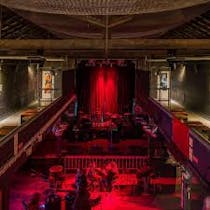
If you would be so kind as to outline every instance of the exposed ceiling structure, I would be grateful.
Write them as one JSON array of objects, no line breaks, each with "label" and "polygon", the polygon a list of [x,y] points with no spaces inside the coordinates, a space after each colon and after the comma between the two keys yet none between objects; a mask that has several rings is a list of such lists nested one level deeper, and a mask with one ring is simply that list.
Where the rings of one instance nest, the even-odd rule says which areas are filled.
[{"label": "exposed ceiling structure", "polygon": [[167,38],[174,39],[172,38],[181,39],[209,39],[210,37],[210,10],[208,10],[208,11],[194,18],[186,23],[171,30],[170,30],[161,36],[161,38]]},{"label": "exposed ceiling structure", "polygon": [[148,13],[154,13],[174,10],[181,9],[207,3],[210,1],[206,0],[172,0],[174,1],[168,0],[35,0],[37,1],[31,0],[24,1],[20,0],[0,0],[1,4],[7,7],[17,9],[24,10],[32,12],[44,13],[53,14],[76,15],[130,15]]},{"label": "exposed ceiling structure", "polygon": [[[45,49],[44,53],[65,54],[78,57],[88,56],[93,57],[94,55],[103,58],[104,54],[113,57],[119,57],[119,55],[127,57],[131,56],[136,57],[145,55],[160,56],[167,54],[166,48],[141,48],[137,45],[130,48],[126,47],[123,51],[123,48],[111,49],[109,42],[112,40],[119,40],[124,39],[128,40],[151,39],[210,39],[210,0],[149,0],[35,0],[29,0],[25,1],[19,0],[0,0],[1,7],[0,10],[0,39],[51,39],[84,39],[87,43],[78,48],[79,44],[75,44],[70,47],[71,52],[58,46],[58,50]],[[176,50],[176,53],[181,54],[187,53],[190,55],[197,54],[206,54],[210,53],[210,49],[197,49],[181,48]],[[103,49],[88,48],[88,41],[93,40],[101,40],[100,45],[103,45]],[[17,52],[2,48],[0,54],[7,53],[12,54]],[[22,49],[22,53],[36,53],[33,48],[31,52],[28,48],[26,52]]]},{"label": "exposed ceiling structure", "polygon": [[43,28],[42,28],[28,20],[20,16],[8,9],[4,7],[2,7],[1,10],[1,27],[0,38],[5,39],[27,39],[44,38],[48,39],[57,38],[53,34]]}]

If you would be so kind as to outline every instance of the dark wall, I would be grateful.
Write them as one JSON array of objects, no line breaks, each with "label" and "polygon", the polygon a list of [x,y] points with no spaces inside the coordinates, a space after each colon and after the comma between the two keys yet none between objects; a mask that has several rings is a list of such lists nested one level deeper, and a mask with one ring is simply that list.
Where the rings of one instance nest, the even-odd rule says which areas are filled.
[{"label": "dark wall", "polygon": [[188,109],[192,110],[192,111],[201,113],[210,117],[210,62],[189,62],[186,64],[186,68],[184,71],[183,68],[178,68],[172,72],[172,99],[176,100],[177,101]]},{"label": "dark wall", "polygon": [[68,95],[75,92],[75,70],[70,70],[66,71],[63,71],[62,78],[62,94],[63,96]]},{"label": "dark wall", "polygon": [[62,94],[62,86],[63,72],[59,70],[57,70],[56,72],[55,70],[54,85],[54,89],[55,89],[54,93],[54,97],[57,98],[61,96]]},{"label": "dark wall", "polygon": [[135,81],[135,96],[137,103],[142,105],[143,106],[144,106],[149,96],[150,92],[150,72],[148,71],[136,70]]},{"label": "dark wall", "polygon": [[35,100],[36,88],[36,72],[32,65],[29,71],[28,68],[28,63],[25,61],[11,61],[5,62],[5,60],[1,67],[0,76],[0,117],[9,112],[13,112],[21,108],[26,106]]}]

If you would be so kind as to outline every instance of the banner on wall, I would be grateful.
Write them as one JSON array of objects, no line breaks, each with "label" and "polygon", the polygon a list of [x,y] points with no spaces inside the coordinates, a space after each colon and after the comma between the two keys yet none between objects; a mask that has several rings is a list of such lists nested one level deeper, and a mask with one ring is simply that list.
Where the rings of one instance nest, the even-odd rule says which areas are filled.
[{"label": "banner on wall", "polygon": [[173,141],[179,150],[188,158],[189,156],[189,128],[184,124],[177,119],[175,117],[173,120],[172,132],[173,134]]},{"label": "banner on wall", "polygon": [[210,148],[208,142],[201,142],[204,141],[198,138],[200,137],[196,135],[191,132],[190,137],[190,141],[193,149],[192,154],[192,158],[191,156],[190,160],[194,166],[199,172],[205,180],[209,183],[210,183],[210,162],[206,160],[209,160],[210,158]]},{"label": "banner on wall", "polygon": [[53,76],[52,71],[42,71],[42,99],[53,99],[54,97],[54,74]]}]

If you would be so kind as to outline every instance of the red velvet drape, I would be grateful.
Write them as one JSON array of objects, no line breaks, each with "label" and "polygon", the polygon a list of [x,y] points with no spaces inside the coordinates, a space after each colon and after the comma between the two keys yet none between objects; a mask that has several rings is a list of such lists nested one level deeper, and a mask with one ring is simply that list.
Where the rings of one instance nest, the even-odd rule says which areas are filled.
[{"label": "red velvet drape", "polygon": [[125,66],[118,66],[116,65],[112,67],[107,66],[97,67],[87,66],[85,62],[81,62],[78,66],[78,70],[76,72],[76,84],[78,100],[78,109],[86,113],[94,114],[98,112],[103,118],[103,114],[106,114],[106,112],[115,113],[121,113],[130,112],[132,109],[132,100],[134,96],[135,72],[135,66],[131,63],[129,63]]},{"label": "red velvet drape", "polygon": [[117,83],[118,77],[117,71],[115,68],[111,67],[96,67],[91,74],[90,89],[91,94],[90,95],[90,108],[92,113],[100,112],[102,114],[107,112],[116,113],[118,112],[118,104],[117,100],[118,96],[118,87]]}]

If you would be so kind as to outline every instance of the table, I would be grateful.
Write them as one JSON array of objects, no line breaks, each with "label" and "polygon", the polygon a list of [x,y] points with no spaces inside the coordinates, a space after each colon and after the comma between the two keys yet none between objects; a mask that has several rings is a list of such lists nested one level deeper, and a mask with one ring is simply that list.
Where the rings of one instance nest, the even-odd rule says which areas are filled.
[{"label": "table", "polygon": [[55,165],[51,167],[50,166],[49,173],[49,178],[50,186],[54,187],[58,187],[59,186],[57,185],[62,183],[60,182],[63,174],[63,166],[61,165]]},{"label": "table", "polygon": [[120,189],[121,186],[130,186],[131,188],[131,193],[134,194],[136,185],[137,185],[138,181],[136,175],[137,174],[119,174],[119,175],[116,181],[114,181],[113,186],[113,187],[117,187],[115,188]]},{"label": "table", "polygon": [[4,126],[0,128],[0,137],[7,135],[7,134],[17,127],[18,126]]},{"label": "table", "polygon": [[36,108],[34,109],[28,109],[22,113],[21,114],[21,124],[26,121],[29,120],[29,119],[37,114],[38,114],[39,110]]},{"label": "table", "polygon": [[150,185],[154,186],[153,187],[153,192],[156,193],[157,191],[161,191],[162,186],[173,185],[179,184],[181,183],[181,179],[180,178],[172,177],[158,177],[156,178],[151,178],[150,181]]}]

